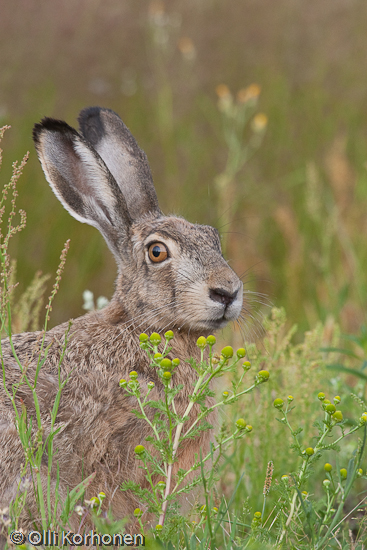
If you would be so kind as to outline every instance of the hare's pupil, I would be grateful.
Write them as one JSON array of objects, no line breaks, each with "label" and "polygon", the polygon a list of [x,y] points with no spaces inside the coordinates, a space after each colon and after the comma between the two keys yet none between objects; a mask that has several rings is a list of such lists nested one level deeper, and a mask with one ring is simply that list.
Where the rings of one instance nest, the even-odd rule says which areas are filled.
[{"label": "hare's pupil", "polygon": [[155,247],[154,245],[152,252],[154,256],[154,257],[158,258],[161,253],[161,250],[159,246],[157,244]]}]

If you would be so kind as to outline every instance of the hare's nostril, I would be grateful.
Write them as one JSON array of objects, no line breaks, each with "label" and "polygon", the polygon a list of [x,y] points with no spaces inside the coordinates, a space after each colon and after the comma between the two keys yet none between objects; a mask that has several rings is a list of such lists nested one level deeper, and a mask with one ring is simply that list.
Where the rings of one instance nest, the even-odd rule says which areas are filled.
[{"label": "hare's nostril", "polygon": [[236,297],[237,297],[238,291],[231,293],[223,289],[217,288],[215,289],[210,289],[209,292],[209,296],[213,301],[218,302],[222,304],[226,307],[227,307],[231,304],[232,304]]}]

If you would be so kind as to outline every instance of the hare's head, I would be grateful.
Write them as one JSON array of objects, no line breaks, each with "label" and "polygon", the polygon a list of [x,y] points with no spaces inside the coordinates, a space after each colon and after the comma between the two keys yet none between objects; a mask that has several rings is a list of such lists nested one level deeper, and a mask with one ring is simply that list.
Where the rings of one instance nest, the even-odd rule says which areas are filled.
[{"label": "hare's head", "polygon": [[135,320],[142,330],[163,330],[169,328],[206,332],[221,328],[228,322],[239,317],[242,307],[243,284],[222,257],[218,231],[210,226],[195,225],[175,216],[164,216],[160,210],[146,156],[120,118],[113,111],[96,107],[82,110],[79,117],[80,133],[62,121],[46,118],[34,127],[33,138],[46,177],[58,199],[75,218],[98,228],[116,258],[119,273],[113,300],[120,305],[123,316],[120,321]]}]

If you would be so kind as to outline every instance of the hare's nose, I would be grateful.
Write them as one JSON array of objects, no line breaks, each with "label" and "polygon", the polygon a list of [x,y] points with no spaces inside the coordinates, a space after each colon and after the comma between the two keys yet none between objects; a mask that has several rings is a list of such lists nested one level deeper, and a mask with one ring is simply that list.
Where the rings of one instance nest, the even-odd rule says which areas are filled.
[{"label": "hare's nose", "polygon": [[227,307],[232,304],[235,299],[236,299],[238,292],[238,290],[232,293],[229,292],[223,289],[217,288],[215,289],[210,289],[209,291],[209,295],[212,300],[220,303]]}]

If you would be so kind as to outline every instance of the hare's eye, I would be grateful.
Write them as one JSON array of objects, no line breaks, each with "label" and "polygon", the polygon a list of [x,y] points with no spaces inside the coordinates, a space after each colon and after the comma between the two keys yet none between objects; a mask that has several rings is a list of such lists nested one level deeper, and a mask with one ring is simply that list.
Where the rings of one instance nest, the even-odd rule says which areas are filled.
[{"label": "hare's eye", "polygon": [[165,245],[161,243],[154,243],[149,246],[148,252],[150,260],[156,263],[162,262],[166,259],[168,255],[168,251]]}]

